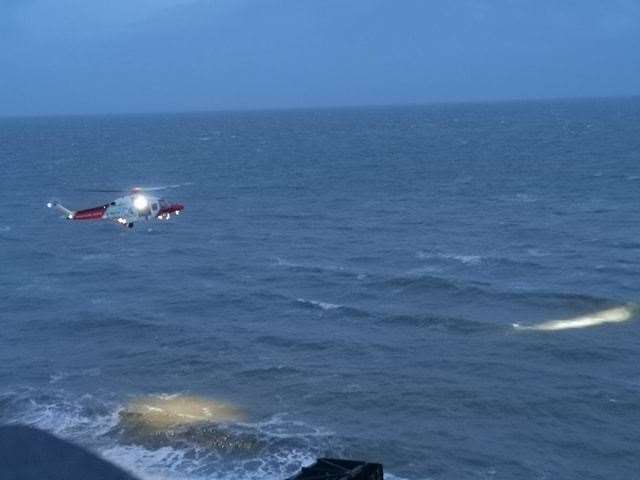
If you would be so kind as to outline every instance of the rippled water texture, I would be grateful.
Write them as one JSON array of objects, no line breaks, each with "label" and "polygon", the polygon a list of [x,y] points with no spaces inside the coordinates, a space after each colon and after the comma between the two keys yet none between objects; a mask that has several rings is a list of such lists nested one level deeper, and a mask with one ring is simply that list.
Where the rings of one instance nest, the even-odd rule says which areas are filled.
[{"label": "rippled water texture", "polygon": [[[640,268],[640,100],[623,99],[211,114],[0,119],[0,386],[0,421],[30,423],[85,445],[144,478],[283,479],[321,454],[383,461],[387,475],[409,479],[630,479],[640,472],[639,272]],[[81,190],[187,183],[192,185],[165,192],[168,199],[185,204],[185,214],[169,222],[138,224],[132,231],[111,224],[66,222],[44,206],[53,198],[74,209],[110,202],[111,195]]]}]

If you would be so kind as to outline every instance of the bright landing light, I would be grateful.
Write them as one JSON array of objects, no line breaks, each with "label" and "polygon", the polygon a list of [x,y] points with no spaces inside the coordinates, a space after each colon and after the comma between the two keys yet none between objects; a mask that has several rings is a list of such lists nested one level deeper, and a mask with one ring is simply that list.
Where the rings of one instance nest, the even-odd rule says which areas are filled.
[{"label": "bright landing light", "polygon": [[141,210],[143,210],[147,208],[148,204],[148,200],[143,195],[139,195],[135,197],[133,202],[136,209]]}]

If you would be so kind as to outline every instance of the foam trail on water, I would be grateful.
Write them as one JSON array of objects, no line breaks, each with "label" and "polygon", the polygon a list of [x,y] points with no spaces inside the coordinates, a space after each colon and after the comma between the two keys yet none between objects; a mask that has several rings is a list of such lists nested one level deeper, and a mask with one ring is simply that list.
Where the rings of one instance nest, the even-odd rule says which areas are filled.
[{"label": "foam trail on water", "polygon": [[604,310],[594,313],[568,319],[547,321],[542,323],[530,326],[522,326],[514,322],[513,327],[520,330],[551,331],[555,331],[584,328],[597,326],[609,323],[618,323],[627,321],[633,318],[638,309],[637,305],[628,305]]}]

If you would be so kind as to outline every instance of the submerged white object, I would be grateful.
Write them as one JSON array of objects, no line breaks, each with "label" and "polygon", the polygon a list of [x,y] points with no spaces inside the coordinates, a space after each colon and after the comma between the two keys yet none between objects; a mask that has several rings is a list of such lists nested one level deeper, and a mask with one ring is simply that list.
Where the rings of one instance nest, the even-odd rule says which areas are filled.
[{"label": "submerged white object", "polygon": [[567,319],[547,321],[542,323],[530,326],[522,326],[519,324],[513,324],[513,327],[521,330],[554,331],[591,327],[609,323],[618,323],[627,321],[633,318],[637,310],[637,306],[633,305],[628,305],[619,307],[608,309],[577,317]]}]

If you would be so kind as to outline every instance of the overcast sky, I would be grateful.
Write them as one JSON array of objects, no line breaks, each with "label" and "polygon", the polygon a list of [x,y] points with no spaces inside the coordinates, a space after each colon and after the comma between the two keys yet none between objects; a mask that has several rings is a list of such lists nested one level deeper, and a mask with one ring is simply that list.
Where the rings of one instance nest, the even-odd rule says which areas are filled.
[{"label": "overcast sky", "polygon": [[0,0],[0,115],[169,111],[379,104],[407,104],[447,101],[524,98],[640,95],[640,0],[108,0]]}]

